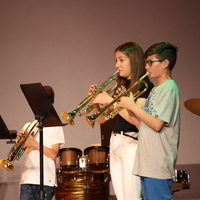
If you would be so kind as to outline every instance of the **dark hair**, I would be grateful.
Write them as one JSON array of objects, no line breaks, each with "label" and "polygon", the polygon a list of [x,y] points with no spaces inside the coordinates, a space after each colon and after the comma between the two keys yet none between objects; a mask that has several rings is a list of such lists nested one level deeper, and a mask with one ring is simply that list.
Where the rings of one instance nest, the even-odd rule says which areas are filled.
[{"label": "dark hair", "polygon": [[156,54],[156,58],[160,59],[161,60],[165,60],[165,59],[169,60],[169,70],[172,70],[174,67],[177,59],[177,55],[178,49],[177,47],[167,42],[160,42],[162,43],[157,43],[151,46],[146,50],[145,54],[145,58],[146,58],[151,55]]},{"label": "dark hair", "polygon": [[[114,52],[115,54],[118,50],[119,51],[123,53],[127,56],[129,57],[131,65],[131,83],[129,84],[133,84],[135,82],[142,76],[146,73],[145,64],[145,60],[144,53],[142,49],[137,43],[133,42],[127,42],[129,43],[125,43],[117,47]],[[127,82],[128,82],[126,78],[118,76],[118,85],[124,85],[126,88],[127,86]],[[134,89],[133,92],[136,90],[138,89]]]},{"label": "dark hair", "polygon": [[50,86],[43,86],[45,91],[46,92],[49,99],[52,104],[54,103],[54,92],[52,87]]}]

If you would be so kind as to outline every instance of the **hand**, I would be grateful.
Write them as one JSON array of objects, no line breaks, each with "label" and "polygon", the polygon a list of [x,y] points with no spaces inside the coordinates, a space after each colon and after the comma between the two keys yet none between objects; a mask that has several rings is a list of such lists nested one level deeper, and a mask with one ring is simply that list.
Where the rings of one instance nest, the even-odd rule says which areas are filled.
[{"label": "hand", "polygon": [[121,86],[116,89],[118,90],[116,90],[114,95],[112,96],[115,98],[121,95],[128,90],[123,86]]},{"label": "hand", "polygon": [[[23,148],[28,147],[30,147],[36,145],[37,142],[36,141],[30,134],[29,137],[28,137],[23,145]],[[29,130],[27,130],[21,129],[17,134],[17,136],[16,140],[20,141],[24,141],[23,140],[26,135],[28,131],[29,133]]]},{"label": "hand", "polygon": [[21,140],[26,130],[22,129],[17,133],[16,141],[17,140]]},{"label": "hand", "polygon": [[122,107],[130,110],[131,107],[136,105],[134,100],[133,95],[131,92],[130,94],[127,98],[126,96],[120,98],[117,104],[119,107]]},{"label": "hand", "polygon": [[32,136],[29,136],[26,140],[24,144],[24,147],[35,147],[35,146],[37,142]]},{"label": "hand", "polygon": [[103,92],[101,93],[100,93],[94,98],[93,103],[105,104],[109,104],[113,99],[108,93],[104,92]]},{"label": "hand", "polygon": [[97,89],[97,87],[98,89],[97,84],[93,84],[95,85],[90,85],[89,91],[88,92],[88,96],[92,95]]}]

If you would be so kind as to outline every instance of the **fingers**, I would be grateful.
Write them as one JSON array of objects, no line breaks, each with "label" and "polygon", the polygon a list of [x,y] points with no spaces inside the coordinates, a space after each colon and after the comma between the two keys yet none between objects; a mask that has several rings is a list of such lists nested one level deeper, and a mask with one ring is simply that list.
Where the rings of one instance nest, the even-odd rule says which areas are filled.
[{"label": "fingers", "polygon": [[20,138],[24,135],[25,131],[26,130],[22,129],[17,133],[17,137],[16,140],[22,139]]},{"label": "fingers", "polygon": [[113,99],[114,98],[110,97],[110,95],[108,93],[104,92],[100,93],[95,97],[95,98],[93,102],[95,103],[104,104],[110,103]]},{"label": "fingers", "polygon": [[90,85],[89,92],[88,90],[88,95],[92,95],[97,89],[97,87],[98,89],[97,84],[93,84],[95,85]]}]

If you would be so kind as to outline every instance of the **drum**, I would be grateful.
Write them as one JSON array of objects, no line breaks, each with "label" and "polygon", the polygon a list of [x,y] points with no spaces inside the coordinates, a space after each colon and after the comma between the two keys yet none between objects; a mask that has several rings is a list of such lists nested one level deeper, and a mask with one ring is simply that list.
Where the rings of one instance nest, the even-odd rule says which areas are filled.
[{"label": "drum", "polygon": [[56,189],[55,199],[58,200],[109,200],[110,198],[109,186],[110,178],[110,174],[108,173],[98,174],[94,174],[90,172],[86,171],[87,172],[80,172],[73,174],[62,173],[62,171],[61,171],[57,174],[58,180],[58,186]]},{"label": "drum", "polygon": [[172,191],[178,191],[184,189],[189,189],[190,183],[189,173],[188,171],[176,170],[175,169],[175,173],[172,186]]},{"label": "drum", "polygon": [[109,147],[107,146],[93,146],[86,148],[84,151],[84,155],[86,156],[86,160],[87,166],[88,171],[95,173],[104,173],[109,171]]},{"label": "drum", "polygon": [[59,152],[60,164],[60,168],[63,172],[71,174],[76,173],[79,169],[79,157],[83,156],[82,155],[82,151],[80,149],[74,148],[62,148],[62,150],[61,148]]}]

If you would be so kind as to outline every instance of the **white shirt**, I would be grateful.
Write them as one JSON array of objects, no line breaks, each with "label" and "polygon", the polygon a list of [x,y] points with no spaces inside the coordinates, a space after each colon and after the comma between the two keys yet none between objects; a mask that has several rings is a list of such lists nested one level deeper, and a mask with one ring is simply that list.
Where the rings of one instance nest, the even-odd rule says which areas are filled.
[{"label": "white shirt", "polygon": [[[20,184],[40,184],[40,154],[39,150],[35,149],[31,147],[32,148],[27,148],[25,152],[25,159],[22,171],[22,175],[21,177]],[[46,147],[51,148],[53,144],[58,144],[59,142],[62,146],[65,142],[63,128],[61,127],[44,127],[43,130],[43,145]],[[44,185],[47,186],[57,186],[56,169],[56,165],[55,161],[48,157],[44,155],[43,157],[44,169],[44,174],[43,172],[44,178]],[[31,124],[29,123],[28,123],[22,128],[25,129],[28,127],[29,130],[32,127],[28,126],[30,127],[27,126]],[[39,143],[39,131],[35,138]],[[33,131],[37,132],[38,130],[37,126],[35,126]],[[36,120],[30,125],[34,126]]]}]

